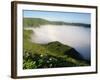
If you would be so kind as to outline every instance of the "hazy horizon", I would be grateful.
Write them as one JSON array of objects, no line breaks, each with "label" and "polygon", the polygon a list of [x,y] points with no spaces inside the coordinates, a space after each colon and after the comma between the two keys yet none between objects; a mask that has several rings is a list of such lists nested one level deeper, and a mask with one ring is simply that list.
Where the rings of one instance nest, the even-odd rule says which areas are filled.
[{"label": "hazy horizon", "polygon": [[90,13],[83,13],[69,12],[62,12],[48,11],[34,11],[28,10],[24,10],[23,13],[23,18],[40,18],[45,19],[51,21],[60,21],[74,23],[78,23],[91,24],[91,17]]}]

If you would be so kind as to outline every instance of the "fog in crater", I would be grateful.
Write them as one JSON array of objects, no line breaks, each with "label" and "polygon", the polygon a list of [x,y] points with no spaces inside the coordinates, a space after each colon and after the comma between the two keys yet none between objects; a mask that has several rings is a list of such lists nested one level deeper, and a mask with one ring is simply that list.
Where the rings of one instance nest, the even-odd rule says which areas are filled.
[{"label": "fog in crater", "polygon": [[84,27],[85,26],[80,26],[64,25],[46,25],[38,27],[34,28],[34,27],[29,28],[25,28],[28,29],[33,30],[33,35],[32,33],[31,38],[32,42],[46,44],[44,43],[48,43],[54,41],[58,41],[66,45],[68,45],[72,47],[78,51],[85,59],[90,60],[90,45],[91,47],[90,42],[90,35],[91,37],[90,32],[90,28]]}]

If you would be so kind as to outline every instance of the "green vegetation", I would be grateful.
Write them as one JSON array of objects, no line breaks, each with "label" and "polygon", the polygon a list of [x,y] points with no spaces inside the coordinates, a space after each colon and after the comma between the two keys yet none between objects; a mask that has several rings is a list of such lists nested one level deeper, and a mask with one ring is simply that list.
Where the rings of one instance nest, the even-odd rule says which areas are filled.
[{"label": "green vegetation", "polygon": [[73,48],[69,46],[63,44],[57,41],[51,42],[47,44],[42,44],[34,43],[29,40],[31,40],[30,37],[31,39],[30,35],[34,32],[31,30],[24,30],[24,45],[23,60],[23,69],[30,69],[43,68],[47,68],[62,67],[68,67],[83,66],[88,66],[91,64],[88,61],[84,60],[80,54]]},{"label": "green vegetation", "polygon": [[90,24],[80,23],[72,23],[60,21],[49,21],[45,19],[37,18],[23,18],[24,23],[23,21],[24,25],[24,27],[38,27],[42,25],[48,25],[46,24],[55,25],[68,25],[79,26],[90,27]]},{"label": "green vegetation", "polygon": [[41,25],[49,24],[49,21],[39,18],[24,18],[24,26],[26,27],[30,26],[28,27],[39,27]]}]

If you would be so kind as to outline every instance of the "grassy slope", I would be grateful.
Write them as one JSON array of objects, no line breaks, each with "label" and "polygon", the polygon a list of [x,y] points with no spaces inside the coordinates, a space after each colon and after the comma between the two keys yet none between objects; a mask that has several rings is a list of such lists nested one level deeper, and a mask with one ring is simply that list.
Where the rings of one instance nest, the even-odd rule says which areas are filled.
[{"label": "grassy slope", "polygon": [[[70,46],[64,45],[56,41],[57,42],[53,42],[46,44],[41,44],[33,43],[30,41],[30,37],[31,33],[34,33],[30,30],[24,30],[24,55],[26,55],[25,51],[27,51],[32,54],[37,54],[45,56],[50,55],[48,56],[56,57],[56,60],[58,58],[62,58],[64,60],[68,63],[71,65],[69,66],[74,66],[72,65],[77,66],[81,66],[90,65],[84,60],[80,60],[76,58],[69,55],[63,53],[70,51],[72,48]],[[76,53],[71,53],[74,54],[78,54],[74,51]]]},{"label": "grassy slope", "polygon": [[24,26],[27,27],[27,26],[34,27],[32,26],[36,27],[39,27],[41,25],[49,24],[49,21],[39,18],[24,18]]}]

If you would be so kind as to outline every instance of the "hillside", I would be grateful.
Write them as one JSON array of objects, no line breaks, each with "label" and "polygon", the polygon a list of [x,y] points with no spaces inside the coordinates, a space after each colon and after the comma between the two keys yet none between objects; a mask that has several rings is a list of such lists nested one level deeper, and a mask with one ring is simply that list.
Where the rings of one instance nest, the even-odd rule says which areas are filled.
[{"label": "hillside", "polygon": [[25,18],[23,19],[24,27],[29,27],[27,26],[32,27],[39,27],[41,25],[49,24],[49,21],[45,20],[46,19],[36,18]]},{"label": "hillside", "polygon": [[65,45],[61,43],[58,41],[51,42],[46,44],[42,44],[34,43],[30,41],[30,36],[32,32],[31,30],[24,30],[24,53],[23,57],[24,61],[23,62],[23,68],[26,69],[42,68],[46,68],[61,67],[67,67],[82,66],[88,66],[90,65],[88,61],[84,60],[80,54],[81,53],[79,53],[73,48],[67,45]]},{"label": "hillside", "polygon": [[72,23],[60,21],[49,21],[45,19],[39,18],[23,18],[24,27],[38,27],[42,25],[49,25],[47,24],[54,25],[68,25],[79,26],[90,27],[90,24],[80,23]]},{"label": "hillside", "polygon": [[55,42],[51,42],[47,44],[46,45],[47,50],[48,50],[53,53],[59,54],[60,55],[69,56],[76,59],[83,59],[81,55],[79,54],[81,53],[79,53],[73,48],[67,45],[65,45],[57,41],[53,41]]}]

